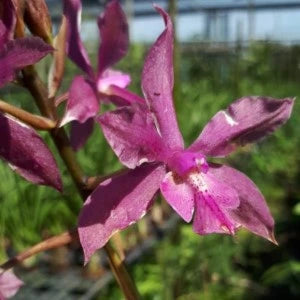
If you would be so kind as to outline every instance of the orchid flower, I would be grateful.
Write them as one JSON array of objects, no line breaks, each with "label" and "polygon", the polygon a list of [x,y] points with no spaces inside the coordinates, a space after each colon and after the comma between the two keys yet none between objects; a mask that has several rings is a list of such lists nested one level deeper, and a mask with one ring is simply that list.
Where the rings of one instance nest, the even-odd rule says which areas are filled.
[{"label": "orchid flower", "polygon": [[[101,41],[98,54],[98,67],[97,72],[93,71],[87,52],[79,36],[81,13],[81,0],[64,0],[64,11],[67,21],[67,55],[86,73],[86,77],[80,76],[76,76],[71,85],[65,114],[61,122],[61,127],[73,120],[75,125],[72,129],[71,138],[76,149],[82,146],[92,131],[93,126],[93,122],[92,118],[97,115],[99,108],[98,94],[105,101],[106,98],[117,104],[128,104],[135,100],[130,97],[131,93],[124,89],[130,82],[130,76],[121,72],[109,68],[125,56],[128,50],[129,44],[128,26],[126,17],[118,1],[114,0],[109,3],[103,13],[98,20],[98,25]],[[140,101],[137,96],[137,101]]]},{"label": "orchid flower", "polygon": [[13,39],[16,22],[16,13],[13,1],[9,0],[3,0],[0,9],[0,88],[15,78],[15,73],[26,66],[31,65],[37,62],[42,58],[53,50],[51,46],[47,44],[41,39],[37,37],[29,37]]},{"label": "orchid flower", "polygon": [[0,269],[0,300],[5,300],[5,299],[13,297],[24,284],[21,280],[17,278],[11,270],[3,271],[5,270]]},{"label": "orchid flower", "polygon": [[244,97],[234,102],[225,110],[220,111],[210,120],[194,143],[186,149],[177,122],[172,98],[173,82],[173,30],[170,18],[164,10],[156,6],[157,11],[163,16],[166,28],[152,47],[146,59],[142,76],[142,89],[148,105],[136,104],[105,113],[96,118],[108,142],[122,163],[130,169],[124,173],[108,179],[100,184],[86,201],[79,217],[79,234],[86,262],[95,251],[103,246],[114,232],[125,228],[142,217],[150,207],[154,196],[159,189],[170,206],[187,222],[193,221],[193,228],[196,233],[203,235],[214,233],[234,235],[239,228],[243,227],[275,243],[274,232],[274,221],[263,196],[257,187],[246,175],[226,165],[209,163],[207,159],[211,157],[223,157],[228,155],[238,147],[256,141],[272,132],[288,120],[294,101],[289,98],[279,100],[265,97]]}]

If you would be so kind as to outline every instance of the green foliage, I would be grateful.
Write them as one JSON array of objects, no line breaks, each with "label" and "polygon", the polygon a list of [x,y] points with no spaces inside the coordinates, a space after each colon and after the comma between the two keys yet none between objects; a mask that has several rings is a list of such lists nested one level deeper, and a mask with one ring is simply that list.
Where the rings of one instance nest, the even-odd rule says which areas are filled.
[{"label": "green foliage", "polygon": [[[254,145],[243,148],[223,162],[233,165],[245,173],[261,188],[274,215],[277,225],[276,229],[280,247],[275,247],[268,242],[242,230],[236,238],[216,235],[201,237],[193,233],[190,225],[180,225],[173,233],[158,244],[153,251],[131,268],[143,299],[206,299],[274,299],[280,296],[290,299],[295,299],[300,296],[299,273],[299,255],[300,195],[299,191],[300,167],[299,151],[300,147],[300,105],[297,99],[294,111],[289,122],[274,135]],[[241,52],[238,48],[231,52],[216,52],[200,49],[191,52],[183,51],[181,58],[181,70],[180,93],[176,105],[179,123],[187,146],[196,138],[207,121],[218,111],[239,97],[247,95],[263,95],[281,98],[291,96],[300,96],[299,71],[300,47],[286,47],[270,44],[254,44],[247,52]],[[77,216],[82,204],[62,162],[58,159],[65,187],[63,196],[50,188],[33,186],[12,173],[6,165],[0,163],[0,242],[1,246],[10,244],[14,250],[20,250],[40,240],[42,236],[60,232],[75,225]],[[85,148],[78,152],[78,159],[87,175],[107,174],[121,167],[96,124],[93,134]],[[119,68],[132,74],[132,90],[141,94],[140,78],[146,47],[138,45],[133,45],[127,58],[120,63]],[[31,111],[37,112],[29,95],[25,94],[22,89],[9,86],[1,90],[1,98]],[[70,61],[61,92],[67,91],[74,74],[78,71]],[[116,285],[112,285],[101,294],[106,299],[120,299],[121,295]],[[40,71],[48,69],[49,61],[39,65]],[[92,60],[96,65],[96,53],[92,53]],[[47,141],[52,149],[54,148],[47,136]]]},{"label": "green foliage", "polygon": [[282,264],[277,264],[268,269],[263,275],[262,279],[265,284],[268,285],[287,283],[289,284],[291,288],[296,290],[297,289],[299,284],[300,284],[300,262],[291,260],[291,261],[280,263]]},{"label": "green foliage", "polygon": [[134,266],[134,277],[136,280],[143,299],[214,299],[222,297],[222,299],[239,299],[243,292],[246,279],[245,275],[234,266],[231,261],[240,261],[238,246],[230,237],[222,236],[223,237],[216,236],[200,237],[195,235],[189,225],[180,225],[164,240],[156,246],[154,254],[150,254]]}]

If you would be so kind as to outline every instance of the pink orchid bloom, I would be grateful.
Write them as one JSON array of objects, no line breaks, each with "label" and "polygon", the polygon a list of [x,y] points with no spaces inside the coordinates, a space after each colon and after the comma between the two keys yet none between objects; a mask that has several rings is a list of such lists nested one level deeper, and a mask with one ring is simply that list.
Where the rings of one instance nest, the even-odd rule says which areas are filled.
[{"label": "pink orchid bloom", "polygon": [[24,284],[21,280],[17,278],[11,270],[3,271],[5,270],[0,269],[0,300],[5,300],[5,299],[13,297]]},{"label": "pink orchid bloom", "polygon": [[177,122],[172,98],[173,82],[173,30],[170,18],[164,10],[155,6],[164,19],[166,27],[151,49],[146,59],[142,76],[142,88],[148,106],[140,104],[135,104],[106,113],[96,118],[101,127],[108,142],[122,163],[131,169],[120,175],[108,179],[100,184],[86,201],[79,217],[79,234],[86,262],[95,251],[103,246],[116,231],[123,229],[140,219],[150,207],[156,193],[159,189],[168,203],[187,222],[193,221],[193,228],[196,233],[203,235],[213,233],[218,233],[234,235],[239,228],[243,227],[275,243],[274,232],[274,221],[263,196],[254,183],[244,174],[226,165],[208,163],[207,157],[223,157],[228,155],[238,147],[256,141],[269,134],[287,121],[290,116],[294,100],[289,98],[279,100],[266,97],[244,97],[234,102],[225,110],[220,111],[210,120],[194,143],[186,149]]},{"label": "pink orchid bloom", "polygon": [[110,1],[105,10],[98,19],[98,24],[101,41],[98,54],[98,71],[94,72],[85,48],[80,38],[79,32],[82,6],[80,0],[64,0],[64,11],[67,21],[67,55],[86,73],[87,77],[80,76],[76,76],[71,85],[65,114],[61,122],[61,126],[63,126],[71,121],[75,121],[71,133],[71,137],[72,143],[75,149],[79,149],[85,142],[92,130],[93,126],[93,122],[92,118],[97,115],[99,108],[98,94],[104,102],[106,99],[118,105],[123,105],[142,100],[133,98],[130,92],[124,89],[130,82],[130,76],[121,72],[109,68],[116,63],[127,54],[129,43],[128,25],[125,14],[117,0]]},{"label": "pink orchid bloom", "polygon": [[16,22],[16,13],[14,5],[11,0],[3,0],[2,5],[2,14],[0,17],[0,88],[15,78],[15,73],[26,66],[34,64],[49,53],[53,51],[53,48],[38,37],[29,37],[13,39]]}]

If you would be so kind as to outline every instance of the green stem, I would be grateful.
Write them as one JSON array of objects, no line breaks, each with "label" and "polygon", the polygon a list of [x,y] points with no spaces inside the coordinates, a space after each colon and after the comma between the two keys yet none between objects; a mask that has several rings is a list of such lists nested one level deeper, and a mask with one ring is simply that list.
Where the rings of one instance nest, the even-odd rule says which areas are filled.
[{"label": "green stem", "polygon": [[24,68],[22,72],[23,74],[23,82],[25,87],[29,90],[33,97],[42,115],[51,119],[55,120],[57,119],[56,112],[54,104],[52,100],[48,98],[48,93],[47,89],[42,81],[37,74],[33,66],[29,66],[29,67]]},{"label": "green stem", "polygon": [[14,267],[15,265],[19,264],[28,258],[33,256],[41,252],[48,250],[57,248],[68,244],[79,239],[77,229],[76,230],[72,230],[68,231],[56,236],[54,236],[39,243],[24,251],[10,259],[1,265],[0,264],[0,269],[7,270]]},{"label": "green stem", "polygon": [[[88,195],[85,188],[85,177],[83,172],[77,162],[76,157],[74,151],[73,151],[66,133],[63,128],[56,128],[50,131],[51,136],[57,148],[59,153],[65,164],[77,188],[83,199],[85,199]],[[43,115],[53,120],[57,119],[55,107],[52,101],[49,100],[47,90],[44,84],[39,77],[33,67],[28,67],[23,70],[23,77],[24,86],[29,90],[42,114]]]},{"label": "green stem", "polygon": [[135,285],[132,279],[128,274],[127,270],[124,267],[124,262],[122,261],[117,253],[112,247],[110,243],[108,243],[104,248],[108,256],[111,269],[116,276],[117,273],[116,279],[123,292],[126,297],[127,300],[134,300],[139,299],[139,295]]},{"label": "green stem", "polygon": [[33,114],[30,113],[22,109],[10,104],[5,102],[5,101],[0,100],[0,111],[7,113],[12,116],[18,119],[24,123],[31,126],[36,129],[39,130],[50,130],[55,128],[56,126],[56,122],[48,118],[43,117]]},{"label": "green stem", "polygon": [[[60,155],[64,162],[83,200],[89,195],[89,191],[86,187],[86,182],[85,177],[78,163],[74,152],[71,147],[70,142],[64,129],[62,128],[57,128],[50,131],[53,140],[58,150]],[[29,90],[35,101],[43,116],[55,120],[57,119],[54,103],[48,97],[48,91],[44,84],[41,80],[33,67],[26,67],[23,71],[23,79],[25,87]],[[122,261],[108,242],[104,248],[109,258],[111,268],[120,287],[125,295],[126,299],[133,300],[139,299],[138,292],[135,285],[128,272],[123,261]]]}]

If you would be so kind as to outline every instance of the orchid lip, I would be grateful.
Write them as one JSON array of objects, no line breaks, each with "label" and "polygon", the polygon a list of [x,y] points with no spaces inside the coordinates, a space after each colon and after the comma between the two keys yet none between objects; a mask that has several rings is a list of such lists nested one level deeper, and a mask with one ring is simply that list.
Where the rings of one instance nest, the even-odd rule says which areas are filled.
[{"label": "orchid lip", "polygon": [[208,188],[203,179],[200,172],[195,172],[191,171],[187,176],[187,181],[192,188],[197,192],[207,192]]}]

